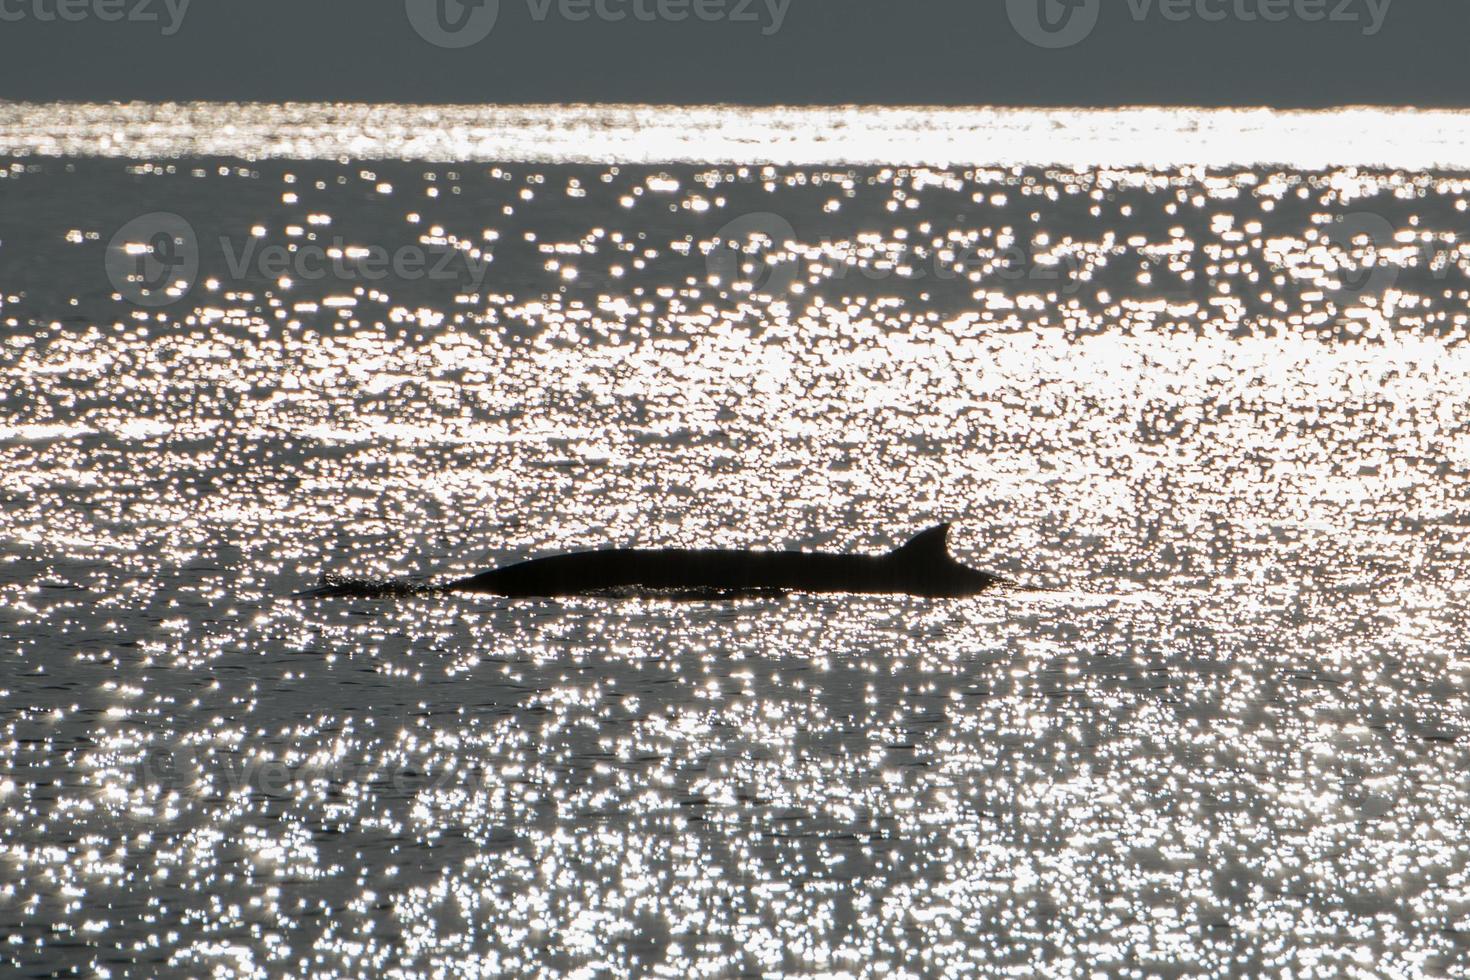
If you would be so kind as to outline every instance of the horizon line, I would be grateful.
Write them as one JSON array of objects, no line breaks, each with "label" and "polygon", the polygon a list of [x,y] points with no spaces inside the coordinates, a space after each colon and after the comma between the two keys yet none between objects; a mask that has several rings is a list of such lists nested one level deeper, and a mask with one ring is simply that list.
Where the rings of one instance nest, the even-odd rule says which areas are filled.
[{"label": "horizon line", "polygon": [[[1161,168],[1277,165],[1306,170],[1360,167],[1470,171],[1470,110],[1349,106],[1327,109],[1170,106],[1069,107],[840,105],[836,106],[622,103],[411,104],[342,102],[0,102],[0,153],[15,157],[93,157],[135,159],[338,159],[484,163],[812,165],[1146,167]],[[1393,139],[1363,138],[1391,119]]]}]

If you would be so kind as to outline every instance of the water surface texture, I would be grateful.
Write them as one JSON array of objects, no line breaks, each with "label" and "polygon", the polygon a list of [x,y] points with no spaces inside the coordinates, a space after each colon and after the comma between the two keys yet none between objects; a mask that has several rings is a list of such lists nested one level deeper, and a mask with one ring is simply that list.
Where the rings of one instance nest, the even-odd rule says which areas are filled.
[{"label": "water surface texture", "polygon": [[[865,163],[577,163],[26,155],[6,159],[0,198],[0,963],[27,970],[129,975],[1055,975],[1437,975],[1470,969],[1466,605],[1470,254],[1461,246],[1470,182],[1451,173],[1219,165],[1178,168],[890,167]],[[947,518],[957,558],[1027,585],[965,600],[800,595],[733,602],[465,597],[293,602],[323,572],[437,580],[523,557],[604,544],[884,550]],[[118,229],[160,211],[186,221],[198,270],[135,303],[107,274]],[[365,269],[365,258],[418,253],[442,271]]]}]

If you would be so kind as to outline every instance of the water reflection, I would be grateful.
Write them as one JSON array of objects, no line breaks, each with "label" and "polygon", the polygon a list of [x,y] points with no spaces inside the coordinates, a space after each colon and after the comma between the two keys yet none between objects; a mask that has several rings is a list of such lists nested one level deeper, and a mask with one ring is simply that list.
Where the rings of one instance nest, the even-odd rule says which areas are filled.
[{"label": "water reflection", "polygon": [[[1464,501],[1465,268],[1453,235],[1467,189],[1458,178],[1383,172],[547,166],[26,160],[5,172],[0,446],[0,627],[13,654],[0,663],[2,958],[48,969],[316,972],[877,972],[1237,972],[1448,971],[1462,967],[1466,888]],[[412,577],[600,543],[877,549],[942,517],[956,517],[955,555],[1039,588],[961,600],[809,597],[709,603],[428,599],[307,606],[282,600],[323,570]],[[115,227],[162,208],[188,216],[202,244],[199,281],[181,302],[143,311],[115,295],[102,256]],[[491,263],[486,281],[305,276],[229,265],[245,243],[337,249],[452,247]],[[735,280],[712,281],[707,255],[733,217],[778,214],[796,237],[747,254]],[[1342,218],[1369,212],[1389,225],[1392,241],[1341,233]],[[776,296],[755,277],[788,264],[799,271]]]}]

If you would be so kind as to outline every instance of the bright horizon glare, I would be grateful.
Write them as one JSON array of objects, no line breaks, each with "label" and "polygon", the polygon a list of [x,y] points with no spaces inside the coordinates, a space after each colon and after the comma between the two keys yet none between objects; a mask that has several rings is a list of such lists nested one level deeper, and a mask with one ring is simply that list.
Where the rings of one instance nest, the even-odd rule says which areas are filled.
[{"label": "bright horizon glare", "polygon": [[[845,164],[932,165],[1052,165],[1083,168],[1139,165],[1159,168],[1275,164],[1300,169],[1363,167],[1470,170],[1470,111],[1356,108],[1313,111],[1178,108],[1040,109],[843,106],[740,108],[736,127],[728,108],[643,105],[435,106],[294,103],[157,103],[99,104],[13,103],[0,106],[0,153],[17,156],[87,156],[149,158],[225,156],[253,159],[415,159],[444,162]],[[1367,139],[1365,135],[1392,131],[1393,140]]]}]

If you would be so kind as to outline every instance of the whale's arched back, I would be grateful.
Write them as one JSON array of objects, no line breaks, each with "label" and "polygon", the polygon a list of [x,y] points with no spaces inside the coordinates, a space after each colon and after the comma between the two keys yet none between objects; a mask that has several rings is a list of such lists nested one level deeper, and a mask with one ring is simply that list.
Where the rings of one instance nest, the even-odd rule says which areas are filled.
[{"label": "whale's arched back", "polygon": [[430,592],[474,592],[514,597],[544,597],[644,590],[665,593],[730,596],[799,591],[824,593],[903,594],[930,597],[962,597],[976,594],[1004,580],[960,564],[947,553],[949,522],[932,526],[886,554],[851,555],[814,552],[711,549],[610,549],[555,555],[499,567],[441,585],[344,581],[329,581],[301,597],[320,598],[336,596],[374,598]]}]

